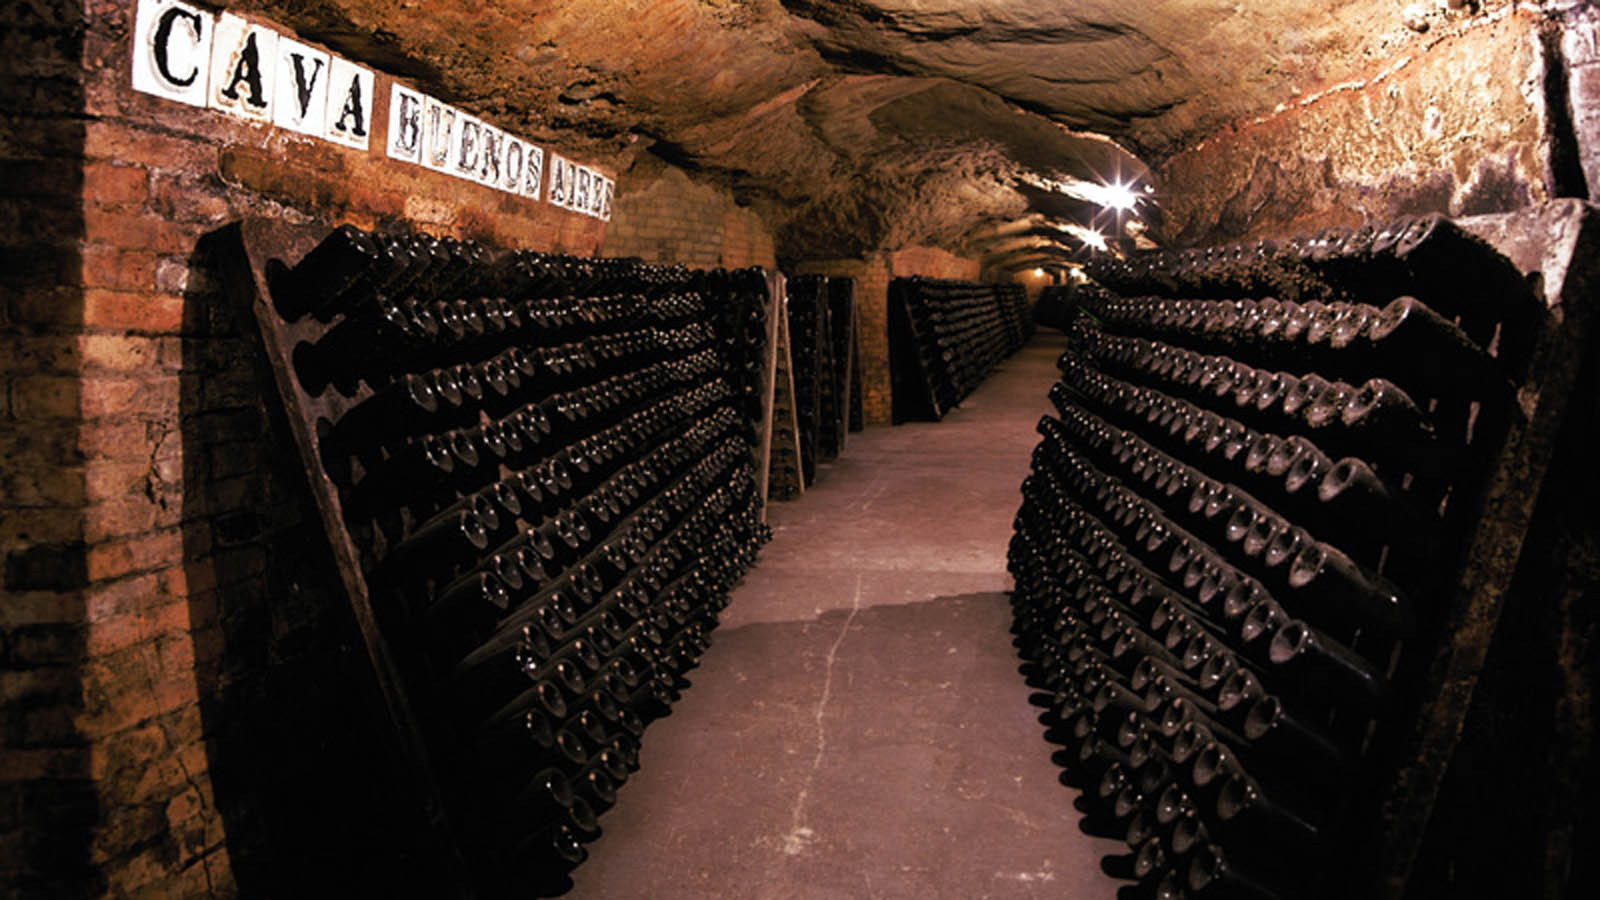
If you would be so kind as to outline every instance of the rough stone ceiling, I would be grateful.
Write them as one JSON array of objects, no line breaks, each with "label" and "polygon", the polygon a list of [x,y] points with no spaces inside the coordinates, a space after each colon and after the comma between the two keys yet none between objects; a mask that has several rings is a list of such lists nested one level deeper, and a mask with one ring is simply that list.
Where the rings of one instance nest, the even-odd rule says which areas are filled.
[{"label": "rough stone ceiling", "polygon": [[1404,26],[1398,1],[1224,0],[245,0],[225,5],[261,13],[522,133],[616,168],[623,177],[640,153],[651,153],[728,185],[779,224],[782,257],[830,257],[926,242],[976,254],[997,265],[1029,265],[1082,246],[1065,228],[1092,224],[1099,208],[1038,186],[1063,179],[1129,178],[1231,122],[1257,115],[1298,94],[1364,71],[1416,37]]}]

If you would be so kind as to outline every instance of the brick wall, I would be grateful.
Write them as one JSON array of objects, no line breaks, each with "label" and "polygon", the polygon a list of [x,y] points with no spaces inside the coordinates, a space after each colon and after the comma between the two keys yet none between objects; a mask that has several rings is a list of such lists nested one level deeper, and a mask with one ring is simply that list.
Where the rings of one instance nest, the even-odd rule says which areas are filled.
[{"label": "brick wall", "polygon": [[791,275],[812,274],[854,277],[861,379],[863,420],[868,425],[890,424],[891,420],[891,400],[887,337],[887,290],[890,277],[887,254],[872,254],[865,259],[821,260],[807,260],[794,263],[787,269]]},{"label": "brick wall", "polygon": [[[426,848],[408,843],[407,807],[389,781],[385,723],[373,717],[371,676],[326,552],[296,458],[278,419],[250,321],[222,295],[206,234],[245,215],[376,227],[408,219],[431,231],[529,247],[591,254],[604,238],[601,222],[383,158],[380,140],[369,153],[350,150],[133,92],[130,85],[131,2],[42,0],[0,8],[8,52],[0,62],[0,178],[5,305],[0,312],[0,453],[6,460],[0,497],[5,582],[0,614],[0,896],[362,895],[415,892],[431,870]],[[389,78],[379,73],[373,134],[384,134]],[[759,256],[758,237],[744,229],[739,253]]]},{"label": "brick wall", "polygon": [[890,424],[892,420],[892,402],[888,344],[887,305],[888,284],[893,278],[917,276],[965,280],[977,280],[981,266],[978,261],[957,256],[941,249],[929,247],[911,247],[895,251],[868,255],[865,259],[823,260],[801,260],[789,266],[794,274],[819,274],[854,277],[856,284],[864,421],[870,425]]},{"label": "brick wall", "polygon": [[79,728],[85,696],[77,661],[83,654],[86,568],[82,509],[86,492],[78,426],[80,351],[74,325],[81,316],[84,212],[77,201],[84,174],[74,161],[58,156],[83,145],[81,40],[74,13],[65,3],[0,6],[0,29],[8,52],[0,56],[0,277],[0,455],[0,546],[6,549],[0,599],[0,891],[0,896],[41,895],[53,889],[47,872],[56,867],[87,869],[88,834],[99,813],[87,740]]},{"label": "brick wall", "polygon": [[703,268],[775,267],[773,232],[753,209],[739,206],[726,190],[691,180],[682,169],[669,166],[645,155],[623,176],[627,189],[617,199],[601,253],[611,257],[637,257],[648,261],[681,263]]}]

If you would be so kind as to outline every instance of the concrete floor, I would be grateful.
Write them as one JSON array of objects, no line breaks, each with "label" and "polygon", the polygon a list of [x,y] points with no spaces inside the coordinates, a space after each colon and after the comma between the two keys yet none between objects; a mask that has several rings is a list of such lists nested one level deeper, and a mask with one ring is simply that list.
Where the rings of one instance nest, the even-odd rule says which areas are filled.
[{"label": "concrete floor", "polygon": [[797,501],[771,507],[775,538],[733,598],[684,699],[645,735],[641,769],[623,789],[568,898],[740,898],[815,900],[838,898],[1109,898],[1118,886],[1100,871],[1098,859],[1122,845],[1082,835],[1072,803],[1077,792],[1061,785],[1010,642],[1005,552],[1030,454],[1064,337],[1048,330],[1002,367],[944,422],[876,428],[850,436],[843,457],[820,470],[817,485]]}]

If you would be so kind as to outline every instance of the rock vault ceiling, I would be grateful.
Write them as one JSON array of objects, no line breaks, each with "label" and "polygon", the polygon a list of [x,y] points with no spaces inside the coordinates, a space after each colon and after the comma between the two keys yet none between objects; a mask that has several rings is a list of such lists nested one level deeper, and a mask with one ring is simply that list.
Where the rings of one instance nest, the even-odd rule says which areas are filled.
[{"label": "rock vault ceiling", "polygon": [[1311,0],[503,0],[246,0],[225,5],[261,13],[474,111],[519,134],[545,139],[623,174],[646,153],[724,184],[780,225],[780,256],[829,257],[925,242],[974,253],[997,265],[1029,265],[1042,254],[1076,251],[1086,226],[1115,227],[1074,185],[1129,179],[1219,129],[1403,52],[1419,16],[1445,16],[1444,0],[1405,9],[1395,0],[1355,0],[1337,5]]}]

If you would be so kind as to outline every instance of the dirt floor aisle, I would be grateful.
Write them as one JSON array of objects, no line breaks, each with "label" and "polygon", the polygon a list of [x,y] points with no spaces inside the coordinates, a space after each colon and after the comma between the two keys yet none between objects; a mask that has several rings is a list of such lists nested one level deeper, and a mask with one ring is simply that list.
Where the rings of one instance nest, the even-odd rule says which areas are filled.
[{"label": "dirt floor aisle", "polygon": [[796,502],[773,505],[770,516],[776,537],[734,597],[682,701],[646,734],[641,769],[624,788],[569,896],[581,900],[740,898],[812,900],[823,898],[1112,898],[1117,885],[1099,871],[1098,857],[1120,845],[1082,835],[1072,803],[1076,793],[1060,784],[1010,641],[1005,552],[1032,448],[1064,337],[1044,330],[941,423],[874,428],[849,437],[843,457],[821,469],[816,486]]}]

